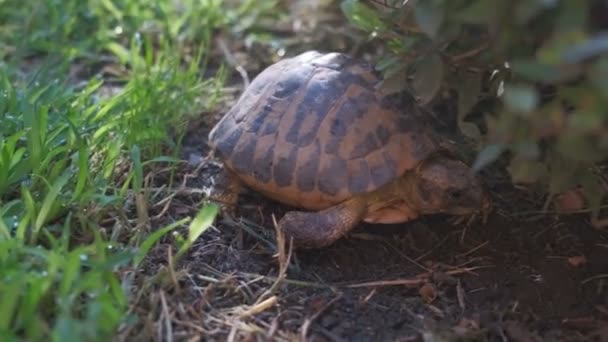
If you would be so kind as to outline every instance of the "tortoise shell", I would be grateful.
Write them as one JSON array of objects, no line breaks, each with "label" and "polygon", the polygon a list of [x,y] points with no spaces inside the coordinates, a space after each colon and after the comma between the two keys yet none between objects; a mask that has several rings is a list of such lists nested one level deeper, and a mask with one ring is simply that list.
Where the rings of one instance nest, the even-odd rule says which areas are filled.
[{"label": "tortoise shell", "polygon": [[247,186],[280,202],[313,210],[325,209],[358,194],[376,190],[413,168],[439,148],[437,140],[418,116],[415,102],[411,99],[399,104],[376,90],[382,78],[369,63],[338,53],[324,53],[309,51],[293,57],[284,59],[270,66],[257,75],[235,104],[216,125],[209,134],[209,144],[228,170]]}]

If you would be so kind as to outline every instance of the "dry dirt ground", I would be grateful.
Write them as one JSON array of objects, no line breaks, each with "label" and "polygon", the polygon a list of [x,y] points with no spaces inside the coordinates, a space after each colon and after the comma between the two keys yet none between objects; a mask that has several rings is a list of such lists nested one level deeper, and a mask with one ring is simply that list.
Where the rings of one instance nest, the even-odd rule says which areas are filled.
[{"label": "dry dirt ground", "polygon": [[[270,340],[351,341],[608,341],[608,232],[594,229],[588,224],[588,215],[559,216],[534,212],[541,202],[529,192],[511,188],[504,173],[494,170],[484,175],[494,195],[495,211],[486,224],[475,222],[469,226],[444,224],[444,217],[427,217],[407,224],[378,226],[363,224],[346,238],[325,249],[289,252],[289,267],[281,272],[277,246],[272,215],[278,220],[287,208],[250,191],[242,196],[236,218],[219,218],[214,227],[202,235],[187,255],[173,269],[173,284],[153,292],[136,308],[150,318],[141,331],[130,336],[171,336],[175,340],[229,340],[262,341]],[[174,197],[166,217],[172,219],[195,214],[203,198],[199,190],[209,187],[220,166],[210,162],[201,165],[198,160],[207,153],[205,141],[210,126],[200,121],[185,138],[182,156],[185,162],[186,192]],[[170,238],[158,246],[147,262],[146,273],[152,274],[168,263]]]}]

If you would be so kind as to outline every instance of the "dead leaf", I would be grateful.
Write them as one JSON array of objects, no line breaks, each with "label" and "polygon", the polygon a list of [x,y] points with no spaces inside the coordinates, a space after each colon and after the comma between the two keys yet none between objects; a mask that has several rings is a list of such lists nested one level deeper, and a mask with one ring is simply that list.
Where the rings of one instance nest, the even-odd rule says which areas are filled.
[{"label": "dead leaf", "polygon": [[319,297],[314,297],[310,299],[309,298],[307,305],[307,309],[308,309],[312,311],[318,311],[326,305],[327,301],[325,298]]},{"label": "dead leaf", "polygon": [[428,283],[426,283],[419,289],[419,293],[422,298],[427,304],[433,302],[436,298],[437,296],[437,292],[435,288],[432,284]]},{"label": "dead leaf", "polygon": [[586,264],[587,258],[583,255],[579,256],[572,256],[568,258],[568,262],[571,266],[576,267],[582,266],[582,265]]},{"label": "dead leaf", "polygon": [[565,192],[557,196],[556,201],[556,205],[559,211],[574,211],[583,209],[585,206],[585,200],[582,193],[579,189],[573,189]]}]

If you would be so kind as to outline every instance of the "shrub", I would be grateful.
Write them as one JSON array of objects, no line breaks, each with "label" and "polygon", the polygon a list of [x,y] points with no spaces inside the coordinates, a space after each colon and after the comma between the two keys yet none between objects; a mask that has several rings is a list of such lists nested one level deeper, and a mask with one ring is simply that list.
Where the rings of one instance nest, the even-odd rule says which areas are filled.
[{"label": "shrub", "polygon": [[[371,40],[378,40],[385,49],[375,66],[385,75],[383,89],[387,92],[410,90],[424,104],[428,104],[445,92],[455,95],[459,131],[479,146],[474,166],[478,170],[501,158],[508,161],[508,170],[514,183],[539,184],[548,194],[547,205],[554,196],[581,188],[596,217],[607,188],[599,166],[608,156],[608,77],[608,34],[602,32],[608,25],[608,5],[603,1],[565,0],[435,0],[387,1],[342,0],[341,8],[351,23],[368,34]],[[483,121],[476,125],[470,118],[478,111]]]}]

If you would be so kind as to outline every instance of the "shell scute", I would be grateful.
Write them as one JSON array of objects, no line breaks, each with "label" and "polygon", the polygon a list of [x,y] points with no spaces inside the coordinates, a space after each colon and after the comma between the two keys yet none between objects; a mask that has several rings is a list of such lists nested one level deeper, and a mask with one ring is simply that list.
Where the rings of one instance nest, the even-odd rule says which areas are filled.
[{"label": "shell scute", "polygon": [[251,121],[251,124],[247,128],[247,132],[258,133],[261,128],[267,121],[268,116],[274,111],[273,105],[275,101],[269,100],[263,107],[256,117]]},{"label": "shell scute", "polygon": [[250,165],[253,165],[254,155],[257,145],[257,140],[253,136],[249,135],[246,139],[242,139],[239,145],[239,148],[235,149],[232,159],[233,159],[233,166],[235,170],[241,173],[246,173],[251,174],[254,172]]},{"label": "shell scute", "polygon": [[362,158],[372,152],[381,148],[382,146],[376,137],[375,132],[370,132],[365,135],[365,138],[361,138],[359,142],[355,144],[352,150],[349,155],[349,159],[355,159]]},{"label": "shell scute", "polygon": [[349,180],[349,189],[351,193],[360,193],[365,191],[368,189],[371,177],[369,167],[365,160],[361,159],[357,163],[353,164],[350,175]]},{"label": "shell scute", "polygon": [[371,161],[370,170],[370,175],[372,180],[372,184],[377,188],[382,186],[394,179],[398,175],[396,165],[393,163],[387,162],[384,151],[380,151],[378,150],[371,154],[369,160]]},{"label": "shell scute", "polygon": [[346,135],[347,131],[347,123],[345,119],[341,117],[337,116],[332,121],[332,123],[330,129],[330,133],[333,137],[338,138],[340,138]]},{"label": "shell scute", "polygon": [[330,157],[319,172],[318,185],[319,190],[327,195],[334,196],[345,189],[349,178],[343,176],[348,174],[348,166],[346,161],[342,158]]},{"label": "shell scute", "polygon": [[317,177],[320,164],[321,154],[321,147],[319,141],[316,139],[311,149],[309,149],[307,154],[303,155],[301,160],[296,170],[297,188],[304,192],[310,192],[315,190]]},{"label": "shell scute", "polygon": [[291,185],[294,177],[294,172],[296,168],[297,162],[298,153],[298,149],[295,145],[291,145],[286,149],[279,149],[275,154],[275,158],[276,162],[274,165],[273,173],[274,179],[277,185],[281,187],[285,187]]},{"label": "shell scute", "polygon": [[236,127],[223,127],[226,129],[219,130],[216,132],[218,136],[218,143],[217,148],[223,158],[228,158],[237,145],[241,137],[244,130],[242,127],[234,126]]},{"label": "shell scute", "polygon": [[253,161],[252,166],[253,176],[260,181],[264,183],[268,183],[272,178],[272,173],[274,154],[274,144],[266,145],[266,151],[261,154],[258,158]]},{"label": "shell scute", "polygon": [[324,146],[325,144],[324,153],[334,155],[338,155],[340,147],[342,137],[336,136],[331,136],[333,137],[328,137],[325,141]]},{"label": "shell scute", "polygon": [[318,131],[321,124],[326,117],[328,111],[339,99],[343,94],[348,85],[330,81],[339,76],[337,72],[332,70],[327,72],[320,72],[315,73],[306,85],[303,97],[295,106],[289,130],[285,138],[286,142],[296,144],[300,147],[305,147],[312,143]]}]

